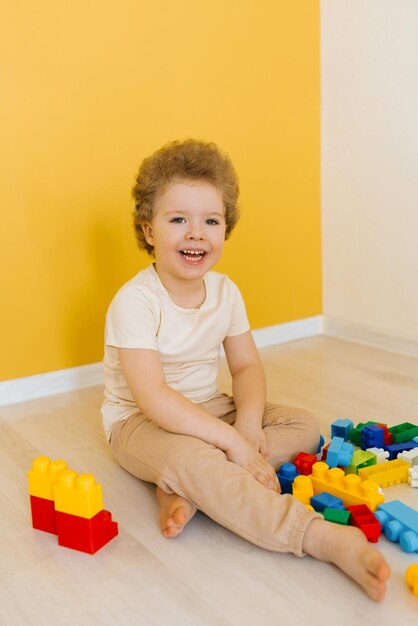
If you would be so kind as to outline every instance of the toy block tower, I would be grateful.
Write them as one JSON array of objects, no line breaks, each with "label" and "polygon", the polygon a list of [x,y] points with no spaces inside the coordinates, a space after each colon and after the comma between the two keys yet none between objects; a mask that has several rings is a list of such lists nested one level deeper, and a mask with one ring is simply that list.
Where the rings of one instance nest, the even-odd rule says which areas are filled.
[{"label": "toy block tower", "polygon": [[68,469],[65,461],[57,461],[51,462],[47,456],[37,457],[33,462],[32,468],[28,473],[29,488],[33,527],[40,530],[56,534],[60,545],[92,554],[102,547],[118,534],[118,524],[113,521],[110,512],[103,509],[102,492],[101,486],[96,483],[94,476],[87,474],[78,475],[75,471]]},{"label": "toy block tower", "polygon": [[33,528],[55,534],[57,533],[54,500],[53,487],[57,480],[59,473],[67,468],[67,464],[63,461],[59,460],[51,462],[49,458],[45,456],[41,456],[33,460],[32,469],[28,471],[28,479]]},{"label": "toy block tower", "polygon": [[101,486],[97,484],[93,475],[89,474],[83,474],[77,475],[73,470],[65,470],[60,474],[57,482],[54,486],[54,498],[57,524],[58,544],[64,546],[93,554],[119,533],[117,523],[113,521],[110,512],[103,509],[102,492]]}]

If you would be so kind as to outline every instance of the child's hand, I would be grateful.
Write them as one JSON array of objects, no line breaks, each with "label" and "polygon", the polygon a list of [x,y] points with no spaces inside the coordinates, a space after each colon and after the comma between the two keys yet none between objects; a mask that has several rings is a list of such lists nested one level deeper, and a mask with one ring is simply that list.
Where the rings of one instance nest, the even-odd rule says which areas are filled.
[{"label": "child's hand", "polygon": [[280,485],[274,469],[252,445],[242,436],[238,436],[231,447],[224,451],[228,460],[242,467],[255,477],[257,481],[272,490],[280,492]]},{"label": "child's hand", "polygon": [[254,426],[248,422],[242,422],[236,421],[234,424],[234,428],[253,446],[256,451],[260,453],[267,462],[269,461],[269,454],[265,432],[263,430],[260,426]]}]

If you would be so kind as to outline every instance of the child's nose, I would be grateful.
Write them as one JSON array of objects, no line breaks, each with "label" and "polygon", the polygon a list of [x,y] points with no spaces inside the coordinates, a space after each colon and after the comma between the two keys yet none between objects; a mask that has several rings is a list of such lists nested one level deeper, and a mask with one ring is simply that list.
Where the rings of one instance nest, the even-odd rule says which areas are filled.
[{"label": "child's nose", "polygon": [[204,239],[205,236],[203,230],[200,226],[196,225],[197,226],[191,226],[186,236],[188,239],[195,240],[200,240]]}]

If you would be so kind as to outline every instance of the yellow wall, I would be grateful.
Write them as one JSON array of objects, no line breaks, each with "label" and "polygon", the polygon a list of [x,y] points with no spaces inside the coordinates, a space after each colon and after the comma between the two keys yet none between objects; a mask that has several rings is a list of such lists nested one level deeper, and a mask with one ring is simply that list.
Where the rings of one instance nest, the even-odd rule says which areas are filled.
[{"label": "yellow wall", "polygon": [[0,317],[0,378],[9,379],[99,361],[102,357],[103,326],[106,307],[119,286],[150,261],[148,256],[137,251],[131,227],[130,189],[140,160],[168,140],[192,136],[217,142],[232,158],[240,175],[242,218],[226,248],[224,259],[217,269],[227,272],[241,286],[254,329],[321,313],[320,237],[319,70],[319,1],[271,0],[120,0],[73,0],[14,0],[7,4],[0,27],[0,55],[3,65],[0,106],[1,170],[0,198],[2,215],[0,235],[1,298]]}]

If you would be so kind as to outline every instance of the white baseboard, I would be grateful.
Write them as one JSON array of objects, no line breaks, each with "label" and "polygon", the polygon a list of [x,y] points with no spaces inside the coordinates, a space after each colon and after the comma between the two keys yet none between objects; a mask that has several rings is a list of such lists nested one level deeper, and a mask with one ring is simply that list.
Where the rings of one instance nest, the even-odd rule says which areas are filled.
[{"label": "white baseboard", "polygon": [[[27,377],[0,382],[0,406],[16,403],[90,386],[103,384],[103,367],[101,362]],[[321,334],[322,326],[322,315],[255,330],[253,334],[256,344],[259,348]]]},{"label": "white baseboard", "polygon": [[322,315],[312,317],[254,330],[252,332],[257,348],[266,347],[308,337],[320,335],[322,332]]},{"label": "white baseboard", "polygon": [[[393,336],[372,328],[333,318],[329,316],[318,315],[313,317],[254,330],[253,335],[258,348],[266,347],[304,338],[323,334],[411,356],[418,357],[418,337],[409,337]],[[87,365],[21,378],[0,382],[0,406],[16,403],[104,383],[102,362]]]},{"label": "white baseboard", "polygon": [[380,330],[354,323],[349,322],[329,316],[323,314],[323,334],[382,349],[389,351],[403,354],[409,356],[418,357],[418,336],[413,337],[395,336]]},{"label": "white baseboard", "polygon": [[101,362],[92,364],[71,368],[0,382],[0,406],[21,402],[85,387],[96,385],[103,384],[103,367]]}]

